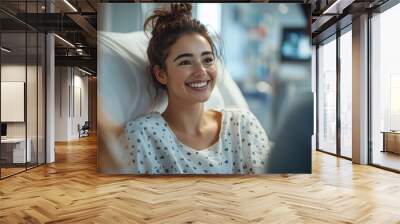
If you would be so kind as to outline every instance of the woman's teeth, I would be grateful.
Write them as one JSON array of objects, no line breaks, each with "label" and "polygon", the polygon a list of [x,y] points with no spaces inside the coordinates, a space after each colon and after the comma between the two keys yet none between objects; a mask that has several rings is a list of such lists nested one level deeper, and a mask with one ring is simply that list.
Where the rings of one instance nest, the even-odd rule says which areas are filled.
[{"label": "woman's teeth", "polygon": [[189,83],[188,85],[193,88],[202,88],[206,86],[207,86],[208,82],[209,81],[202,81],[204,82]]}]

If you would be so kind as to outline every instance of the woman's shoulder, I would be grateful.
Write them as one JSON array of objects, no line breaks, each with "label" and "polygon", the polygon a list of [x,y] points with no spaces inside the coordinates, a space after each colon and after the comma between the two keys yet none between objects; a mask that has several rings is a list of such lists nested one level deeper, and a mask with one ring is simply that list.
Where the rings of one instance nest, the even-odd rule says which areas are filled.
[{"label": "woman's shoulder", "polygon": [[236,108],[227,108],[229,109],[224,109],[222,110],[223,116],[223,124],[228,126],[225,127],[233,128],[252,127],[253,125],[258,127],[259,126],[259,122],[255,115],[249,110],[248,109]]},{"label": "woman's shoulder", "polygon": [[136,131],[141,131],[149,129],[147,128],[152,128],[155,126],[160,126],[164,123],[160,113],[156,112],[151,112],[150,114],[144,115],[137,118],[126,123],[125,127],[125,131],[132,133]]},{"label": "woman's shoulder", "polygon": [[225,108],[227,109],[222,109],[221,112],[225,118],[226,119],[228,119],[232,121],[234,120],[238,121],[239,120],[248,120],[249,118],[253,118],[254,116],[250,110],[242,108]]}]

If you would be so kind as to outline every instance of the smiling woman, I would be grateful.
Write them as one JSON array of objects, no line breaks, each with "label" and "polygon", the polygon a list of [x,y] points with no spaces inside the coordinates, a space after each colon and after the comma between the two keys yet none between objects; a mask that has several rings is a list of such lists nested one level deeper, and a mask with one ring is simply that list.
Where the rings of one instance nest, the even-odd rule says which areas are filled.
[{"label": "smiling woman", "polygon": [[158,82],[166,87],[170,98],[169,105],[175,107],[180,105],[173,106],[174,104],[204,102],[210,97],[212,90],[215,86],[217,74],[213,51],[206,38],[199,34],[195,33],[191,33],[182,36],[176,40],[176,41],[171,47],[163,68],[158,65],[154,65],[154,75]]},{"label": "smiling woman", "polygon": [[122,140],[132,172],[142,174],[230,174],[265,173],[267,160],[270,148],[268,137],[256,118],[250,111],[238,109],[204,110],[204,103],[209,99],[217,80],[217,65],[216,60],[220,57],[205,26],[191,16],[191,4],[171,4],[169,9],[156,9],[146,21],[144,27],[151,29],[151,37],[147,51],[150,64],[148,68],[157,88],[162,88],[167,91],[168,103],[166,110],[162,113],[154,112],[127,123]]}]

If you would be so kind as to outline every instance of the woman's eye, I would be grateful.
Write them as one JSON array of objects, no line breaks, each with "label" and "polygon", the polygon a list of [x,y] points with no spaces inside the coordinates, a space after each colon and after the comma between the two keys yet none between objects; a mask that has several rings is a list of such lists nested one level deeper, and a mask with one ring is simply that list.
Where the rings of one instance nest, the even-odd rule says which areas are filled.
[{"label": "woman's eye", "polygon": [[182,61],[178,64],[181,65],[189,65],[192,63],[188,60],[183,60],[185,61]]},{"label": "woman's eye", "polygon": [[209,58],[205,58],[204,61],[205,63],[209,64],[213,62],[215,60],[211,57],[207,57]]}]

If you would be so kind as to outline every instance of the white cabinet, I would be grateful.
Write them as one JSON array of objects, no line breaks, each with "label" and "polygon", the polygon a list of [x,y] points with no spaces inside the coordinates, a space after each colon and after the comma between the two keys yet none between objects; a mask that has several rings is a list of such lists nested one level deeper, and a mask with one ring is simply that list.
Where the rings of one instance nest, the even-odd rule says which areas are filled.
[{"label": "white cabinet", "polygon": [[[32,155],[31,150],[32,146],[32,142],[30,138],[29,137],[25,143],[25,138],[6,138],[8,139],[3,139],[1,140],[2,148],[2,152],[4,151],[5,152],[9,151],[9,154],[10,158],[12,153],[12,163],[20,163],[31,162],[32,160]],[[25,145],[27,141],[27,149],[25,152]],[[27,161],[24,160],[27,159]]]}]

